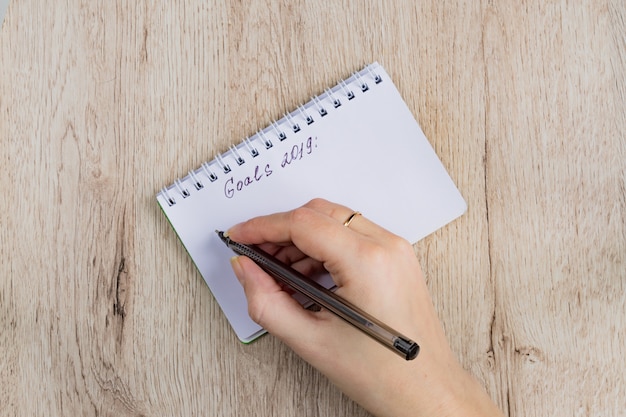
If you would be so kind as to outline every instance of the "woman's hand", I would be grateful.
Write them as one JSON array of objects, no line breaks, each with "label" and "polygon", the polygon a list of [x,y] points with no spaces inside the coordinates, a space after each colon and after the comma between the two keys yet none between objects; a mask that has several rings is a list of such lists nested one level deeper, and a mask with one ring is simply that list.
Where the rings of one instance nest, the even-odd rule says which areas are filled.
[{"label": "woman's hand", "polygon": [[255,218],[232,227],[226,234],[234,241],[257,245],[305,275],[311,275],[324,269],[328,271],[337,285],[337,294],[418,343],[421,349],[417,358],[409,363],[331,313],[323,310],[316,312],[304,309],[272,278],[247,257],[233,257],[232,266],[245,291],[251,318],[288,345],[300,356],[322,372],[345,393],[376,415],[391,416],[501,415],[478,384],[459,365],[451,351],[433,307],[418,261],[409,242],[385,230],[362,216],[356,216],[347,228],[343,222],[354,212],[350,209],[318,198],[295,210]]}]

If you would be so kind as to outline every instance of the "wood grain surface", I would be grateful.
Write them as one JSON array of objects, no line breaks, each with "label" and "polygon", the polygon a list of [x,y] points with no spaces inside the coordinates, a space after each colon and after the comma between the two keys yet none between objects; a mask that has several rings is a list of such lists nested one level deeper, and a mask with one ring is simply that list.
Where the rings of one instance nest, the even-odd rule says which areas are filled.
[{"label": "wood grain surface", "polygon": [[[369,415],[270,335],[248,346],[240,344],[154,200],[157,190],[375,59],[384,65],[470,206],[467,215],[415,245],[452,348],[508,416],[625,416],[626,406],[626,3],[617,0],[543,1],[295,1],[53,1],[12,0],[0,33],[0,414],[4,416],[364,416]],[[381,157],[393,162],[393,153],[380,138]]]}]

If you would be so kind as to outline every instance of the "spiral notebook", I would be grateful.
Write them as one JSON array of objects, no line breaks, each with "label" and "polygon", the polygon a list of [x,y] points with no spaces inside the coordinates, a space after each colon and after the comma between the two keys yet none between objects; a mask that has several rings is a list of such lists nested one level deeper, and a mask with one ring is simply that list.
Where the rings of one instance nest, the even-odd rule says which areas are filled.
[{"label": "spiral notebook", "polygon": [[[229,260],[233,255],[219,239],[214,230],[226,230],[232,225],[255,216],[293,209],[316,197],[324,198],[360,211],[368,218],[413,243],[440,228],[465,212],[466,204],[385,70],[377,63],[373,63],[315,97],[309,102],[202,165],[157,193],[157,200],[240,340],[249,343],[265,331],[248,317],[245,296],[231,269]],[[331,288],[333,282],[327,275],[321,284]]]}]

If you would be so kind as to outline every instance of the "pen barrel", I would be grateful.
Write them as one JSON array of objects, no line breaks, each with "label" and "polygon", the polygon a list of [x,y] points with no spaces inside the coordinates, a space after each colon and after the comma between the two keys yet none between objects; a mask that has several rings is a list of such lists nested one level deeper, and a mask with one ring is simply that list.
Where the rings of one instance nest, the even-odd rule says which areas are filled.
[{"label": "pen barrel", "polygon": [[353,304],[275,258],[255,246],[244,245],[230,240],[228,244],[234,252],[248,257],[274,278],[290,287],[294,290],[304,295],[319,306],[328,310],[390,349],[407,360],[415,359],[419,351],[419,345],[396,331]]}]

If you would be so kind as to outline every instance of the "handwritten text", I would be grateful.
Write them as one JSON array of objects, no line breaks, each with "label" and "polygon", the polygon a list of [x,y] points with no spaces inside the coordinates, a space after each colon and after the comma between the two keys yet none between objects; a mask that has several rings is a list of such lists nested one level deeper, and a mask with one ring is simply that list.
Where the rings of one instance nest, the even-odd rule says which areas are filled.
[{"label": "handwritten text", "polygon": [[[238,193],[272,175],[274,171],[269,163],[263,166],[257,165],[254,170],[254,173],[238,180],[234,176],[230,176],[224,183],[224,194],[228,199],[232,198]],[[293,145],[291,149],[283,154],[282,160],[279,169],[285,169],[309,155],[311,155],[317,147],[317,137],[310,137],[304,141]]]}]

